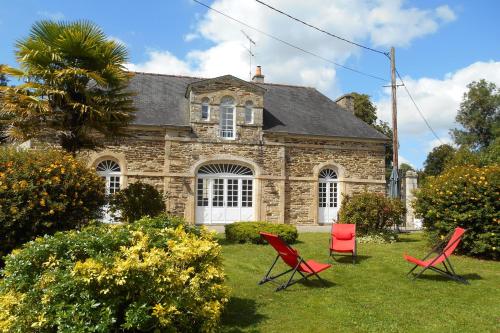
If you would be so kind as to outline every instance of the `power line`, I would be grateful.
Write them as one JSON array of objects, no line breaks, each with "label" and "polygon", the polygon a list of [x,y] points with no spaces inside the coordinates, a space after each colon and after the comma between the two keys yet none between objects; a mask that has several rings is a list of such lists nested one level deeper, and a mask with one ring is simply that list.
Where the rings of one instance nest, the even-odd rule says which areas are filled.
[{"label": "power line", "polygon": [[295,45],[280,38],[263,31],[248,24],[238,19],[232,17],[202,2],[197,0],[192,0],[195,2],[223,16],[240,24],[245,26],[266,36],[270,38],[280,42],[286,45],[318,58],[324,61],[345,69],[356,73],[362,75],[385,82],[389,81],[388,80],[376,75],[366,73],[350,67],[342,65],[331,60],[323,57],[317,54]]},{"label": "power line", "polygon": [[412,101],[416,109],[423,120],[429,129],[436,138],[441,144],[445,144],[443,142],[436,133],[427,120],[424,116],[414,99],[409,91],[400,74],[396,68],[396,73],[399,78],[401,82],[401,84],[404,88],[411,101]]},{"label": "power line", "polygon": [[295,17],[266,3],[262,1],[258,0],[254,0],[257,2],[269,8],[270,9],[275,11],[292,19],[309,27],[324,33],[330,36],[351,44],[365,49],[368,50],[388,56],[388,52],[386,52],[371,48],[367,46],[354,42],[342,37],[329,32],[323,29],[317,27],[313,25]]}]

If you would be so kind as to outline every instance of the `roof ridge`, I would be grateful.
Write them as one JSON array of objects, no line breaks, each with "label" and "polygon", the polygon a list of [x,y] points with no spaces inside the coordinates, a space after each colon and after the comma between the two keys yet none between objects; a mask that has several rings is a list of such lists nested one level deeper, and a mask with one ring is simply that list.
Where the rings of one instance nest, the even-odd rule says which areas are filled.
[{"label": "roof ridge", "polygon": [[133,71],[129,70],[128,72],[138,74],[142,74],[158,76],[179,77],[177,78],[190,78],[203,80],[208,78],[192,76],[184,75],[169,74],[159,73],[146,72],[138,71]]},{"label": "roof ridge", "polygon": [[[151,75],[158,76],[163,76],[183,78],[190,78],[204,80],[208,80],[223,76],[227,76],[228,75],[233,76],[237,78],[239,78],[231,74],[226,74],[214,77],[203,77],[184,75],[173,74],[157,73],[139,71],[135,71],[129,70],[128,72],[139,74]],[[288,84],[276,83],[270,83],[262,82],[264,83],[249,81],[241,79],[243,81],[245,81],[252,84],[261,85],[270,85],[277,86],[292,87],[312,89],[317,90],[315,87]]]}]

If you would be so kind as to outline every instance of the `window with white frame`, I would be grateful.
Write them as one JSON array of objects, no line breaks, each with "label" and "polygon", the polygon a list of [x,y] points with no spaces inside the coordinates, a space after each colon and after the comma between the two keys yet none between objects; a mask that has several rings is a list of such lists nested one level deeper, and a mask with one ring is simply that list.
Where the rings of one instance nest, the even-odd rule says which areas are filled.
[{"label": "window with white frame", "polygon": [[253,102],[251,101],[247,101],[245,104],[245,109],[244,113],[245,121],[246,124],[253,124],[253,116],[254,118],[253,111]]},{"label": "window with white frame", "polygon": [[206,97],[202,99],[201,110],[201,119],[204,120],[209,120],[210,114],[210,110],[209,99]]},{"label": "window with white frame", "polygon": [[235,138],[235,103],[233,98],[228,96],[229,97],[225,97],[221,100],[220,109],[220,136],[223,138],[231,139]]},{"label": "window with white frame", "polygon": [[120,186],[121,170],[119,164],[112,160],[104,160],[97,165],[96,170],[99,175],[105,179],[105,191],[106,195],[113,194],[120,190]]}]

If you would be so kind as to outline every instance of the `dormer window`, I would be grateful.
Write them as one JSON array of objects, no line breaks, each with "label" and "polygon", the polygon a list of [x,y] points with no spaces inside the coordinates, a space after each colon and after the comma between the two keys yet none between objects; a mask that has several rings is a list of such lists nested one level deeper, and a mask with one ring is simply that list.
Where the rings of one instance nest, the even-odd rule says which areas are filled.
[{"label": "dormer window", "polygon": [[201,110],[201,119],[204,120],[209,120],[210,112],[209,99],[206,97],[202,99]]},{"label": "dormer window", "polygon": [[245,104],[245,109],[244,113],[245,123],[248,124],[253,124],[253,102],[251,101],[247,101]]},{"label": "dormer window", "polygon": [[235,139],[235,103],[233,98],[229,96],[222,98],[220,106],[220,137],[227,139]]}]

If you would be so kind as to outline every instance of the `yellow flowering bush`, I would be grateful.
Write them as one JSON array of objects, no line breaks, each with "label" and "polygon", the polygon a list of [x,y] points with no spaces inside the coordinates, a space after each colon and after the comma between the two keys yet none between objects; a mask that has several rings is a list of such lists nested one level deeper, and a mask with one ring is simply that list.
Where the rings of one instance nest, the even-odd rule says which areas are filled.
[{"label": "yellow flowering bush", "polygon": [[466,254],[488,258],[498,259],[500,252],[500,168],[498,164],[484,167],[470,166],[460,166],[452,167],[436,177],[429,177],[416,194],[415,208],[417,214],[424,219],[424,226],[428,232],[430,240],[434,242],[442,238],[457,226],[464,227],[467,231],[458,250]]},{"label": "yellow flowering bush", "polygon": [[96,225],[38,238],[6,257],[6,264],[0,284],[0,332],[209,332],[217,332],[220,315],[227,301],[228,291],[223,284],[225,277],[222,269],[220,245],[214,240],[212,233],[179,224],[179,219],[162,216],[155,218],[144,218],[132,224],[120,225]]},{"label": "yellow flowering bush", "polygon": [[17,151],[13,149],[3,148],[0,153],[0,257],[8,253],[14,248],[40,235],[53,233],[57,231],[73,228],[83,222],[97,217],[104,202],[104,182],[98,175],[70,155],[57,151],[50,150],[36,151],[32,150],[24,151]]}]

